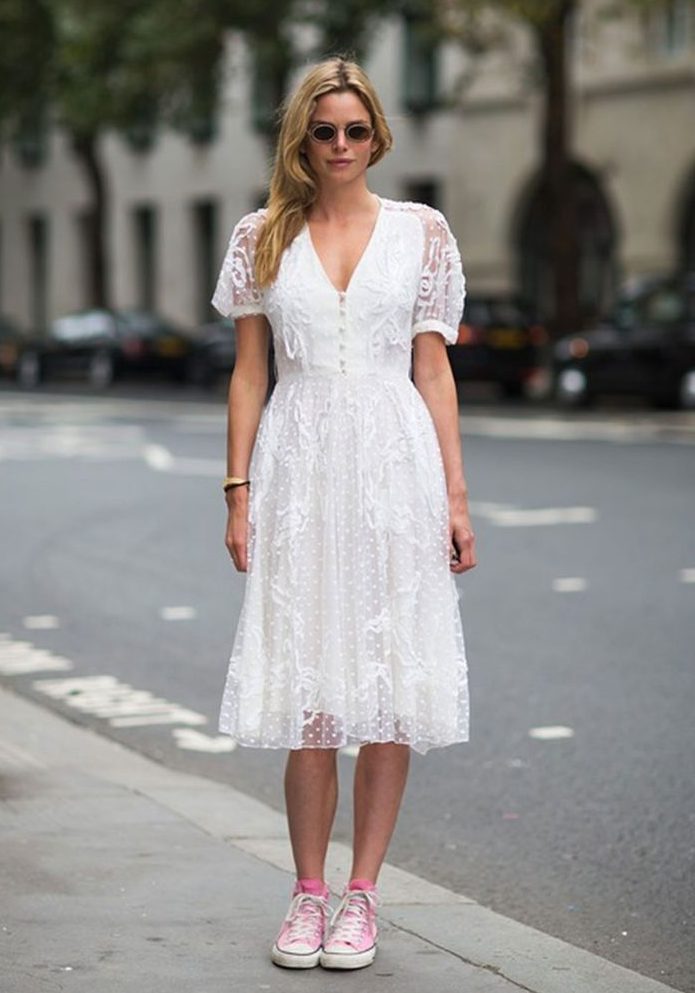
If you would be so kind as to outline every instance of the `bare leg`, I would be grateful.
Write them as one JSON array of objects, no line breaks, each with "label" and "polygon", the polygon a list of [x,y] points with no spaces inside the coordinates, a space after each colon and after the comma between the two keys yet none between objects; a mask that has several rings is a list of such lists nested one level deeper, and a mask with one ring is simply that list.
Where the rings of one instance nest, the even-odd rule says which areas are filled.
[{"label": "bare leg", "polygon": [[298,878],[308,878],[323,879],[326,856],[337,803],[338,789],[336,749],[309,748],[289,751],[285,775],[285,796],[290,838]]},{"label": "bare leg", "polygon": [[355,769],[354,782],[354,821],[353,862],[350,879],[366,879],[375,883],[386,853],[396,822],[407,778],[410,756],[410,746],[394,743],[374,743],[361,746]]}]

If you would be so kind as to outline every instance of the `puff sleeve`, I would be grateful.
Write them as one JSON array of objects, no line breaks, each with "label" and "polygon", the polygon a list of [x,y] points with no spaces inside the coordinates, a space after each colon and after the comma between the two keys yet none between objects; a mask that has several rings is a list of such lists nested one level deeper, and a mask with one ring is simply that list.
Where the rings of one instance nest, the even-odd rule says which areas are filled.
[{"label": "puff sleeve", "polygon": [[255,253],[257,238],[265,216],[265,211],[259,210],[243,217],[234,228],[222,265],[211,302],[221,315],[234,318],[264,313],[263,295],[257,284],[255,274]]},{"label": "puff sleeve", "polygon": [[465,278],[456,241],[443,214],[433,208],[423,207],[421,216],[424,232],[424,242],[420,281],[413,316],[412,337],[421,332],[436,331],[440,332],[449,346],[456,342],[463,311],[465,295]]}]

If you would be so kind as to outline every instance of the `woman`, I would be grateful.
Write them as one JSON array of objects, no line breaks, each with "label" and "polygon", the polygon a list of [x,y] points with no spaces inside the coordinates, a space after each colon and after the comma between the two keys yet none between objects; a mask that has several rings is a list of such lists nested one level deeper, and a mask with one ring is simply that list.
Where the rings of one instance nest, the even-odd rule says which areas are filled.
[{"label": "woman", "polygon": [[[333,58],[311,69],[285,108],[267,208],[243,217],[233,232],[213,299],[216,309],[236,320],[237,357],[229,392],[226,544],[237,569],[249,573],[223,697],[219,727],[242,745],[289,748],[285,779],[286,808],[297,877],[290,908],[271,953],[274,963],[288,967],[360,968],[373,962],[376,950],[376,882],[394,827],[406,780],[410,752],[468,740],[468,696],[464,643],[454,576],[476,565],[461,455],[456,394],[444,346],[456,339],[465,285],[456,244],[442,215],[429,207],[380,199],[367,189],[367,171],[393,144],[379,99],[363,71],[356,64]],[[337,748],[360,744],[354,779],[354,857],[349,883],[330,922],[324,866],[337,800]],[[267,408],[267,350],[272,329],[278,380]]]}]

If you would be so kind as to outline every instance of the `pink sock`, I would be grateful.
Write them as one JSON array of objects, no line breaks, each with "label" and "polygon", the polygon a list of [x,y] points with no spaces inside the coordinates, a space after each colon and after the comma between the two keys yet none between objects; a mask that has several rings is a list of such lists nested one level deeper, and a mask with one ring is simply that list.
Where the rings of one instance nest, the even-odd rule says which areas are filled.
[{"label": "pink sock", "polygon": [[365,879],[354,879],[349,882],[348,890],[359,890],[372,891],[376,889],[375,885],[372,881]]},{"label": "pink sock", "polygon": [[324,896],[327,891],[327,886],[323,880],[315,878],[304,878],[297,879],[296,888],[297,892],[305,893],[318,896]]}]

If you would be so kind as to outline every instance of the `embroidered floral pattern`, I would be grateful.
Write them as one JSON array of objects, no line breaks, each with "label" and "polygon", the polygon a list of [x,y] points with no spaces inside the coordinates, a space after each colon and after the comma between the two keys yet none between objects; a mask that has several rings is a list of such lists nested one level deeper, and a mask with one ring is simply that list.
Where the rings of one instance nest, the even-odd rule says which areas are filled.
[{"label": "embroidered floral pattern", "polygon": [[368,741],[398,741],[419,751],[468,739],[468,698],[466,660],[456,583],[449,569],[448,508],[443,467],[434,425],[424,401],[408,377],[413,335],[438,330],[449,343],[455,340],[463,305],[464,282],[458,250],[443,216],[429,207],[383,200],[372,237],[345,293],[339,293],[328,280],[305,228],[285,252],[276,281],[261,293],[253,275],[253,256],[263,211],[246,216],[235,228],[212,302],[224,315],[265,314],[272,325],[279,381],[262,416],[250,464],[249,561],[246,589],[222,699],[219,728],[243,744],[270,747],[333,747]]}]

